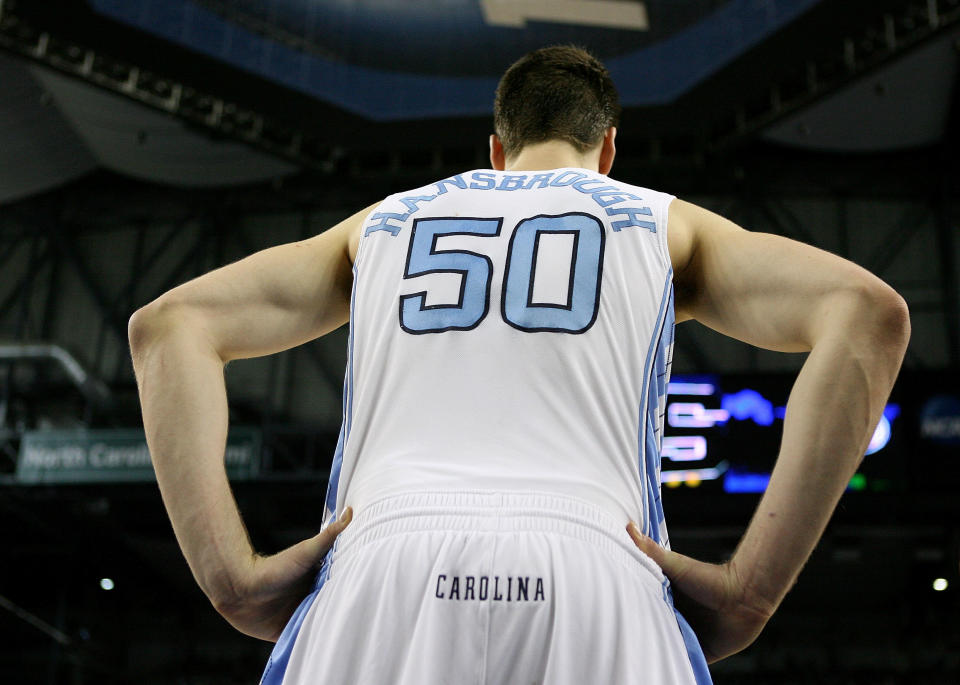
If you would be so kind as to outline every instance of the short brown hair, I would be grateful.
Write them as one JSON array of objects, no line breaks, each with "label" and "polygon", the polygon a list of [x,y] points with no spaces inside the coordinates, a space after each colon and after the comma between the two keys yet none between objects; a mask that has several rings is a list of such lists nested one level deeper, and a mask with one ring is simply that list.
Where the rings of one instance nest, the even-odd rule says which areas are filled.
[{"label": "short brown hair", "polygon": [[517,155],[525,145],[557,139],[566,141],[582,153],[599,144],[608,128],[619,124],[620,107],[618,94],[608,71],[602,63],[585,49],[569,45],[542,48],[527,54],[508,68],[497,86],[494,108],[494,125],[507,158]]}]

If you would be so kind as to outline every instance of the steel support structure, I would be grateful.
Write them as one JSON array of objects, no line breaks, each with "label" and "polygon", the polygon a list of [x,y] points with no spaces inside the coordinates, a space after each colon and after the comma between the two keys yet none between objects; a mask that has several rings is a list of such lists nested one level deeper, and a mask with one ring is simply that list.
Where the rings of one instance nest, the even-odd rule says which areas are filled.
[{"label": "steel support structure", "polygon": [[[148,69],[133,59],[96,48],[91,37],[70,37],[45,26],[18,4],[24,0],[8,0],[0,5],[0,48],[180,119],[220,137],[237,140],[321,174],[347,173],[356,178],[395,176],[401,170],[442,174],[477,162],[484,166],[486,155],[482,145],[436,145],[426,153],[405,149],[401,135],[388,136],[395,144],[374,155],[342,143],[332,144],[325,121],[282,119],[276,115],[157,69]],[[765,67],[769,73],[758,88],[747,86],[726,93],[725,101],[711,101],[711,120],[704,120],[682,132],[653,130],[643,143],[621,153],[623,163],[703,164],[708,157],[725,154],[753,138],[757,133],[960,24],[960,0],[892,0],[864,6],[857,28],[839,37],[829,35],[827,50],[813,48],[813,42],[806,40],[807,51],[780,55],[776,67]]]}]

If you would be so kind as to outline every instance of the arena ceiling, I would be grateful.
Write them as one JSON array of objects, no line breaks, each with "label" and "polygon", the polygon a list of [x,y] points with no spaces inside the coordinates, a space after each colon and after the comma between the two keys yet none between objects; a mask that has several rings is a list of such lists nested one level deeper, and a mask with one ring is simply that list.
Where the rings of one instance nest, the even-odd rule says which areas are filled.
[{"label": "arena ceiling", "polygon": [[727,0],[697,0],[680,3],[663,0],[636,2],[601,0],[453,0],[401,3],[378,0],[342,0],[324,3],[295,0],[250,1],[240,0],[90,0],[95,12],[374,121],[488,115],[498,76],[521,54],[544,45],[572,42],[587,45],[608,63],[627,107],[670,102],[822,0]]},{"label": "arena ceiling", "polygon": [[[678,169],[676,178],[736,175],[745,154],[768,158],[779,167],[804,166],[809,178],[847,168],[861,194],[887,172],[886,193],[908,188],[910,202],[873,208],[827,203],[810,211],[839,240],[823,244],[842,253],[843,240],[859,245],[864,263],[902,283],[915,316],[916,353],[907,363],[956,366],[957,283],[947,244],[955,223],[960,151],[958,68],[960,0],[428,0],[417,3],[381,0],[0,0],[0,205],[16,234],[2,236],[10,248],[30,231],[51,235],[50,283],[55,283],[57,258],[83,276],[60,287],[100,294],[111,322],[127,301],[110,276],[140,287],[126,307],[156,284],[175,281],[224,246],[249,253],[239,217],[254,198],[274,197],[301,183],[304,197],[337,209],[409,180],[403,173],[437,176],[451,168],[483,165],[493,88],[500,69],[531,47],[568,40],[587,44],[610,64],[626,106],[617,166]],[[62,625],[76,642],[63,652],[106,682],[124,682],[125,643],[151,655],[168,683],[183,663],[249,662],[251,647],[215,624],[182,561],[152,484],[136,486],[5,489],[0,510],[9,521],[5,591],[41,617],[65,616]],[[845,610],[870,616],[931,610],[932,600],[912,585],[938,548],[956,550],[956,497],[945,495],[903,505],[849,503],[791,601],[838,618]],[[296,479],[237,489],[259,548],[276,549],[309,535],[323,486],[300,473]],[[691,500],[672,518],[677,546],[708,560],[726,557],[753,505],[720,497]],[[51,652],[48,637],[5,612],[0,670],[30,661],[43,679]],[[79,248],[77,236],[130,223],[168,220],[153,253],[178,239],[150,274],[114,232]],[[316,387],[337,387],[343,359],[307,347],[295,370],[319,369],[309,400],[316,403]],[[769,210],[756,187],[736,187],[731,202],[759,215]],[[733,365],[711,341],[678,349],[680,356],[706,349],[713,363]],[[43,192],[80,179],[68,188],[74,211],[55,214],[57,194]],[[943,219],[924,218],[924,207],[943,182]],[[119,581],[117,591],[105,600],[95,581],[109,572]],[[244,186],[223,196],[198,190],[217,186]],[[80,314],[70,311],[58,315],[77,329]],[[873,212],[895,210],[899,216],[884,223]],[[190,233],[191,214],[210,227]],[[786,617],[782,634],[800,631]],[[234,406],[241,417],[260,415]],[[74,218],[60,227],[51,217]]]},{"label": "arena ceiling", "polygon": [[247,0],[4,0],[0,10],[0,122],[0,201],[26,196],[101,168],[166,184],[186,186],[234,185],[287,176],[307,167],[327,174],[381,155],[404,155],[385,166],[481,166],[497,74],[523,52],[546,43],[575,42],[591,48],[608,62],[626,106],[619,143],[622,162],[670,160],[692,166],[760,141],[796,149],[847,153],[921,149],[940,143],[948,134],[957,81],[959,0],[690,0],[680,3],[664,0],[437,0],[415,3],[364,0],[251,2]]}]

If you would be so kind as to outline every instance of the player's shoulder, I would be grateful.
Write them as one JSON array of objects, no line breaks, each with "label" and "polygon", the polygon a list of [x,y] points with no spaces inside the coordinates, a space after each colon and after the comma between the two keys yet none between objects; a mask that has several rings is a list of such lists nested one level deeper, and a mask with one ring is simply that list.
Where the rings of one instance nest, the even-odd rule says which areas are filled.
[{"label": "player's shoulder", "polygon": [[670,206],[675,197],[673,194],[642,185],[627,182],[617,179],[611,177],[603,176],[597,173],[597,177],[605,179],[611,183],[624,191],[633,193],[650,202],[657,202],[665,207]]},{"label": "player's shoulder", "polygon": [[426,208],[445,204],[439,198],[446,196],[453,190],[466,190],[470,188],[472,172],[465,172],[440,179],[421,186],[393,193],[348,219],[352,222],[350,250],[351,261],[356,262],[361,243],[366,236],[383,231],[395,236],[399,234],[409,222],[418,215],[423,215]]},{"label": "player's shoulder", "polygon": [[713,252],[720,250],[735,249],[737,234],[742,234],[745,230],[733,222],[699,205],[678,198],[670,205],[669,216],[668,248],[675,275],[675,284],[686,284],[687,289],[694,289],[702,279],[701,271],[703,259],[697,259],[698,253],[702,253],[707,246]]},{"label": "player's shoulder", "polygon": [[377,211],[389,211],[414,212],[421,207],[446,196],[452,192],[463,190],[477,189],[479,185],[495,184],[494,180],[499,172],[488,169],[476,169],[458,173],[434,180],[424,185],[397,192],[386,197],[377,208]]}]

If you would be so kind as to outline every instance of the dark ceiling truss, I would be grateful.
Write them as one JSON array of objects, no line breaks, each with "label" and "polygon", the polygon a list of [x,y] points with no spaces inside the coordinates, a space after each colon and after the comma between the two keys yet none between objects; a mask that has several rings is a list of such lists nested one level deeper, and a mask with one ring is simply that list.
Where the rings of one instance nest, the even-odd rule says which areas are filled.
[{"label": "dark ceiling truss", "polygon": [[[345,170],[354,178],[391,176],[414,169],[438,173],[486,162],[482,144],[464,146],[463,140],[484,141],[488,118],[377,124],[273,85],[272,97],[243,97],[243,86],[230,90],[181,68],[164,67],[163,62],[121,46],[104,47],[93,31],[74,33],[62,24],[52,24],[19,0],[0,1],[0,48],[178,118],[216,137],[237,140],[322,174]],[[649,135],[621,149],[622,162],[670,163],[703,163],[704,158],[723,154],[752,139],[760,131],[832,93],[843,86],[940,35],[960,22],[960,0],[881,0],[877,2],[828,2],[811,12],[816,26],[807,26],[802,19],[784,31],[783,47],[761,45],[702,87],[698,87],[669,106],[628,111],[624,120],[635,120],[637,130],[647,129]],[[257,78],[219,65],[215,67],[251,85]],[[187,54],[179,59],[202,62],[206,71],[214,67],[208,58]],[[846,22],[834,28],[833,14],[846,16]],[[407,148],[431,146],[425,153],[413,153]],[[346,157],[351,161],[346,169],[339,162]],[[443,135],[433,136],[442,122]]]},{"label": "dark ceiling truss", "polygon": [[[955,202],[937,202],[935,197],[907,200],[884,233],[872,236],[867,244],[863,236],[870,228],[852,226],[848,215],[849,205],[859,197],[836,193],[817,198],[830,201],[830,208],[836,218],[830,230],[835,231],[837,245],[823,243],[824,232],[816,235],[807,228],[791,207],[789,200],[767,191],[760,185],[745,187],[728,202],[713,209],[738,224],[753,230],[777,234],[831,251],[856,262],[888,282],[906,297],[914,313],[933,314],[941,318],[945,339],[942,344],[954,369],[957,352],[952,346],[958,335],[955,324],[958,317],[956,273],[951,251],[957,224],[947,224],[947,212],[956,211]],[[715,338],[704,336],[697,327],[682,327],[676,337],[676,351],[697,369],[718,369],[732,371],[724,357],[728,350],[715,349]],[[912,244],[934,235],[939,247],[938,267],[918,278],[903,282],[892,274],[892,268]],[[761,373],[765,372],[762,357],[771,358],[780,354],[746,346],[746,358],[736,365],[736,372]],[[906,352],[905,366],[914,369],[928,369],[932,364],[911,345]],[[861,247],[856,255],[851,248],[852,243]],[[872,247],[863,255],[865,244]]]},{"label": "dark ceiling truss", "polygon": [[0,47],[30,60],[180,119],[219,137],[234,139],[311,169],[329,171],[340,154],[338,149],[322,144],[301,130],[296,130],[265,114],[213,93],[196,88],[174,77],[146,69],[127,60],[117,58],[94,47],[63,37],[34,25],[31,20],[18,14],[15,1],[0,1]]},{"label": "dark ceiling truss", "polygon": [[[911,282],[900,282],[891,273],[891,268],[912,243],[921,240],[925,232],[934,233],[939,243],[943,246],[942,213],[948,204],[938,203],[936,196],[906,203],[892,224],[883,235],[874,239],[872,252],[858,259],[852,254],[849,236],[850,224],[847,209],[850,197],[836,196],[837,224],[841,256],[854,261],[886,281],[902,294],[912,290],[939,291],[939,295],[933,299],[919,299],[909,296],[909,307],[916,313],[922,312],[935,314],[942,319],[946,339],[944,344],[952,367],[956,368],[956,350],[950,347],[957,334],[952,327],[958,315],[956,301],[948,296],[951,264],[955,260],[941,248],[938,266],[940,270],[932,269],[930,274]],[[927,369],[931,364],[911,345],[906,351],[905,366],[915,369]],[[783,202],[774,200],[795,230],[801,227],[801,223]],[[813,237],[791,236],[810,244],[817,244]]]},{"label": "dark ceiling truss", "polygon": [[960,0],[908,0],[899,2],[877,3],[872,12],[864,10],[860,27],[847,33],[839,42],[829,44],[825,50],[821,47],[817,57],[806,58],[800,53],[792,62],[784,55],[778,60],[777,73],[772,75],[760,90],[729,108],[723,124],[711,132],[706,149],[716,152],[737,144],[775,123],[782,120],[938,36],[960,23]]},{"label": "dark ceiling truss", "polygon": [[[19,441],[20,433],[26,425],[23,416],[9,415],[8,409],[14,396],[22,395],[31,398],[50,382],[49,356],[32,353],[29,345],[51,340],[58,302],[62,297],[60,286],[62,263],[69,264],[102,312],[101,347],[104,330],[111,328],[115,335],[122,329],[124,338],[126,326],[110,308],[97,277],[77,249],[72,236],[66,234],[54,223],[49,223],[42,211],[32,215],[6,210],[4,232],[12,225],[22,238],[6,243],[0,251],[0,265],[25,249],[28,253],[24,273],[5,289],[0,300],[0,326],[5,342],[24,343],[22,356],[13,355],[2,359],[2,399],[4,424],[17,424],[18,428],[12,433],[4,431],[4,445]],[[110,395],[95,373],[89,375],[90,385],[102,388],[102,392],[87,393],[80,387],[83,398],[81,415],[88,423],[96,412],[109,413],[111,401]],[[13,369],[19,364],[29,364],[36,369],[30,388],[20,387],[24,381],[18,381]],[[90,360],[84,360],[84,368]]]},{"label": "dark ceiling truss", "polygon": [[198,0],[198,2],[232,23],[250,30],[254,33],[265,36],[277,42],[295,49],[309,52],[329,60],[340,61],[340,57],[335,53],[322,47],[317,42],[288,31],[277,25],[261,18],[248,11],[238,11],[235,5],[229,1],[219,0]]},{"label": "dark ceiling truss", "polygon": [[[58,255],[70,266],[97,307],[101,318],[98,348],[102,348],[105,334],[110,334],[115,342],[125,347],[127,339],[127,319],[134,310],[179,284],[224,264],[225,240],[234,242],[232,253],[251,254],[256,248],[238,219],[205,215],[200,218],[185,217],[168,228],[147,253],[144,248],[144,233],[149,227],[145,221],[131,228],[136,234],[133,252],[118,255],[119,259],[129,260],[128,278],[122,286],[110,288],[100,278],[77,243],[77,236],[83,234],[83,228],[64,217],[52,217],[40,204],[28,201],[7,210],[5,230],[13,233],[12,239],[0,240],[0,267],[12,259],[25,242],[29,252],[28,267],[23,275],[0,293],[0,320],[16,340],[44,338],[50,330],[57,297],[56,280],[59,270],[49,267]],[[341,372],[332,370],[313,346],[306,346],[307,354],[332,391],[339,394],[342,377]],[[156,273],[156,265],[170,253],[177,238],[189,234],[191,243],[176,262],[162,273]],[[98,355],[92,362],[95,369],[114,384],[121,384],[130,378],[126,362],[112,370],[104,368]],[[43,320],[36,326],[30,317],[32,304],[37,298],[38,291],[44,293]],[[147,292],[143,288],[149,277],[162,279]]]},{"label": "dark ceiling truss", "polygon": [[[7,344],[53,342],[55,323],[74,314],[57,309],[64,296],[61,285],[64,267],[75,277],[96,314],[95,345],[71,350],[96,384],[106,381],[111,393],[77,395],[77,420],[88,426],[137,425],[138,411],[127,344],[127,320],[134,310],[183,282],[257,249],[238,216],[224,211],[215,198],[206,209],[197,208],[176,221],[151,222],[143,219],[112,230],[131,231],[133,248],[115,253],[126,275],[122,283],[110,283],[94,266],[83,226],[69,217],[83,214],[82,204],[27,200],[4,209],[0,226],[0,265],[19,262],[27,268],[17,277],[0,284],[0,333]],[[335,430],[315,425],[291,425],[286,417],[290,410],[292,379],[303,375],[308,364],[318,378],[320,394],[339,398],[344,369],[324,355],[316,343],[309,343],[268,360],[268,375],[263,398],[231,403],[231,420],[235,423],[258,426],[263,430],[263,458],[260,481],[311,478],[321,482],[326,478],[336,439]],[[19,359],[0,359],[0,443],[4,455],[0,464],[0,482],[9,480],[23,430],[31,428],[31,418],[42,414],[47,401],[64,397],[63,375],[52,374],[52,366],[36,356]],[[28,365],[33,373],[14,374],[16,367]],[[304,213],[302,233],[309,231],[308,211]],[[14,400],[18,409],[10,411]]]}]

